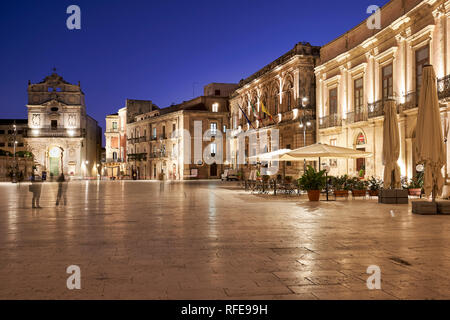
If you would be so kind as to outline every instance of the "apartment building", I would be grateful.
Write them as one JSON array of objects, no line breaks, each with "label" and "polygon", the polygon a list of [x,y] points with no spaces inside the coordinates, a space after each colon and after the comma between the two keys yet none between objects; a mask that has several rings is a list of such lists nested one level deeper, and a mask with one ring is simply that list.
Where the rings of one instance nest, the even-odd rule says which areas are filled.
[{"label": "apartment building", "polygon": [[[132,177],[136,179],[166,179],[171,180],[212,179],[219,178],[223,170],[223,158],[212,162],[203,158],[205,149],[208,157],[215,158],[219,148],[225,150],[225,139],[218,141],[219,132],[227,131],[229,115],[228,99],[227,95],[230,85],[226,84],[211,84],[205,87],[205,93],[210,90],[215,94],[210,96],[201,96],[185,102],[165,108],[155,108],[149,112],[136,115],[133,120],[127,123],[127,165]],[[200,147],[201,153],[200,158],[196,152],[195,146]],[[203,137],[207,130],[211,133],[208,138]]]}]

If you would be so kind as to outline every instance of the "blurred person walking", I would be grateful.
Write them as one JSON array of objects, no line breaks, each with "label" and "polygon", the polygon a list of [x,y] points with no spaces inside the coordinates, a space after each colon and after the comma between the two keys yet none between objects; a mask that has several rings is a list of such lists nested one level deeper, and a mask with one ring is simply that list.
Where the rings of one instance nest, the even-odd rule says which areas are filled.
[{"label": "blurred person walking", "polygon": [[57,183],[58,181],[58,190],[56,202],[56,206],[59,206],[60,203],[63,198],[64,204],[65,207],[67,203],[67,197],[66,192],[67,194],[67,189],[68,185],[64,175],[63,172],[58,178]]},{"label": "blurred person walking", "polygon": [[29,191],[33,193],[32,202],[32,208],[42,209],[40,208],[42,208],[39,203],[42,189],[42,181],[40,181],[40,179],[33,174],[31,178],[31,184],[29,187]]}]

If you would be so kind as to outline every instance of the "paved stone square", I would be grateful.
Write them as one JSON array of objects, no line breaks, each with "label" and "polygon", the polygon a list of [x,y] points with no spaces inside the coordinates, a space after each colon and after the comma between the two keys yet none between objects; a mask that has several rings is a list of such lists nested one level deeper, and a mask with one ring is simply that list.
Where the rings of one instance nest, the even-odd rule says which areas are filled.
[{"label": "paved stone square", "polygon": [[[449,299],[450,292],[450,216],[417,216],[411,214],[411,205],[380,205],[374,200],[340,200],[336,202],[309,203],[302,198],[281,196],[277,197],[252,195],[234,187],[234,183],[210,182],[185,182],[79,181],[68,184],[68,206],[55,207],[57,183],[44,183],[40,209],[32,209],[28,185],[0,184],[0,299],[7,299],[315,299]],[[374,264],[381,268],[382,290],[367,290],[367,267]],[[77,264],[81,269],[81,290],[68,290],[66,267]]]}]

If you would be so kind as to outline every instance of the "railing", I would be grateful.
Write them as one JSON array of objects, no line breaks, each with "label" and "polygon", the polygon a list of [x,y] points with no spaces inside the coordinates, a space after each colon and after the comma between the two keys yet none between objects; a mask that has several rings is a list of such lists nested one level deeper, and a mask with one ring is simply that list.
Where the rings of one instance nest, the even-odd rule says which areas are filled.
[{"label": "railing", "polygon": [[448,75],[438,80],[437,79],[438,96],[440,100],[449,100],[450,96],[450,75]]},{"label": "railing", "polygon": [[416,92],[409,92],[411,93],[407,93],[404,97],[404,103],[400,104],[401,108],[402,111],[417,108],[418,104],[418,96]]},{"label": "railing", "polygon": [[385,115],[384,114],[384,100],[379,100],[375,102],[370,104],[369,103],[367,108],[368,110],[368,118],[374,118]]},{"label": "railing", "polygon": [[153,136],[149,139],[152,141],[157,141],[157,137],[155,136]]},{"label": "railing", "polygon": [[159,140],[166,140],[167,138],[168,137],[164,134],[161,134],[159,138],[161,139]]},{"label": "railing", "polygon": [[334,127],[338,127],[342,126],[342,120],[340,116],[336,114],[333,114],[319,119],[319,127],[320,129],[324,129]]},{"label": "railing", "polygon": [[347,113],[347,122],[350,123],[355,123],[359,122],[366,121],[368,120],[367,112],[366,114],[362,108],[357,108],[359,109],[354,112]]},{"label": "railing", "polygon": [[24,137],[65,137],[69,138],[74,137],[84,137],[86,133],[86,131],[87,130],[78,128],[79,129],[71,129],[63,128],[57,127],[59,128],[43,127],[45,128],[40,128],[24,130]]},{"label": "railing", "polygon": [[105,162],[106,163],[123,163],[124,161],[123,159],[119,159],[107,158]]},{"label": "railing", "polygon": [[168,151],[164,152],[153,152],[149,154],[149,158],[152,159],[169,158],[173,157],[171,156],[173,155],[169,152]]},{"label": "railing", "polygon": [[128,154],[127,156],[129,161],[146,161],[147,159],[147,153],[137,153],[135,154]]},{"label": "railing", "polygon": [[142,142],[146,142],[147,141],[147,137],[145,136],[144,136],[137,138],[138,141],[137,142],[141,143]]}]

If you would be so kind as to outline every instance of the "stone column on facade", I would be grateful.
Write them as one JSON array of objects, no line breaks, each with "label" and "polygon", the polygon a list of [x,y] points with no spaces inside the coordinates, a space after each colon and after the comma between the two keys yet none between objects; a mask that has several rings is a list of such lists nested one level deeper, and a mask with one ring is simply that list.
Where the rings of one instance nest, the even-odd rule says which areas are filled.
[{"label": "stone column on facade", "polygon": [[341,76],[338,82],[338,93],[339,91],[338,100],[338,114],[343,118],[341,119],[346,119],[347,113],[347,99],[346,95],[347,89],[347,69],[345,66],[341,66],[340,69]]},{"label": "stone column on facade", "polygon": [[[435,21],[435,25],[430,41],[430,46],[433,58],[432,61],[430,57],[430,63],[434,65],[435,70],[437,78],[442,78],[445,74],[445,37],[445,24],[444,19],[446,19],[445,11],[445,7],[439,6],[433,12],[433,16]],[[434,48],[432,46],[434,43]]]},{"label": "stone column on facade", "polygon": [[405,37],[399,33],[396,38],[398,49],[396,53],[397,59],[397,67],[395,71],[398,76],[398,80],[396,82],[397,86],[396,91],[400,98],[397,102],[404,103],[404,97],[407,93],[406,88],[406,62],[405,41]]},{"label": "stone column on facade", "polygon": [[293,72],[294,82],[294,100],[296,103],[297,106],[300,103],[298,102],[299,96],[299,69],[295,69]]},{"label": "stone column on facade", "polygon": [[399,119],[399,125],[400,155],[399,155],[401,174],[403,176],[407,174],[406,159],[406,121],[404,117],[403,117]]}]

